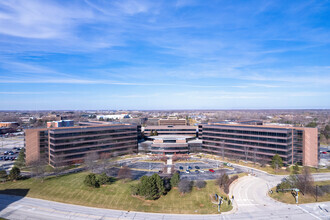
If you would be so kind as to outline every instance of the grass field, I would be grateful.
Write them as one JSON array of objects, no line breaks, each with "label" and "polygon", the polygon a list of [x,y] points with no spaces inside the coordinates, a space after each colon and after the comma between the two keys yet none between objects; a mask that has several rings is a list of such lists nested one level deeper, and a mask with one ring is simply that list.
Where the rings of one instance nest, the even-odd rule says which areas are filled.
[{"label": "grass field", "polygon": [[[219,187],[215,186],[214,181],[207,181],[206,189],[198,190],[194,187],[191,193],[181,196],[177,189],[173,189],[166,195],[155,201],[150,201],[135,197],[130,195],[130,185],[136,183],[135,181],[125,183],[118,181],[110,185],[103,186],[100,188],[93,189],[83,185],[83,181],[87,173],[78,173],[60,177],[47,179],[43,182],[37,179],[32,179],[22,180],[15,182],[7,182],[0,185],[0,193],[19,194],[24,189],[28,190],[27,196],[30,197],[80,205],[123,210],[150,212],[167,213],[196,214],[213,214],[217,213],[217,207],[211,201],[210,195],[219,194]],[[222,211],[229,211],[233,207],[226,204],[222,206]]]},{"label": "grass field", "polygon": [[[273,193],[273,194],[268,193],[270,197],[276,200],[284,203],[295,204],[295,199],[291,194],[290,192],[282,192],[276,193],[276,187],[274,187],[273,189],[272,187]],[[307,203],[311,203],[316,202],[316,197],[311,195],[303,195],[300,193],[298,200],[299,204]],[[317,202],[319,202],[330,201],[330,193],[326,193],[325,195],[321,196],[319,196]],[[330,185],[330,181],[321,181],[319,182],[315,182],[315,185]]]}]

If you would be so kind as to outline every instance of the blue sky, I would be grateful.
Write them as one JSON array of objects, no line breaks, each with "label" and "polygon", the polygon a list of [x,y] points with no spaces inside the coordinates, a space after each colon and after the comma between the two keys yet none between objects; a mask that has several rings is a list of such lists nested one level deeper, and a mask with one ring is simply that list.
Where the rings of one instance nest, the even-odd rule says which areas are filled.
[{"label": "blue sky", "polygon": [[330,1],[195,1],[191,0],[165,1],[97,1],[93,0],[69,1],[37,1],[31,0],[14,1],[0,0],[0,110],[79,109],[231,109],[330,108]]}]

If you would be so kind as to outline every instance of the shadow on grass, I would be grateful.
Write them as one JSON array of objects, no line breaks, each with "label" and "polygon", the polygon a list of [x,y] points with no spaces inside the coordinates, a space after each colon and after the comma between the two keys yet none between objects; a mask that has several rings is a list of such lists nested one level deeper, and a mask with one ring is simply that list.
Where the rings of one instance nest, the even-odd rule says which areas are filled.
[{"label": "shadow on grass", "polygon": [[[0,212],[11,204],[22,199],[23,198],[28,194],[29,190],[30,189],[6,189],[4,190],[0,190]],[[6,215],[1,217],[5,217],[6,219]]]}]

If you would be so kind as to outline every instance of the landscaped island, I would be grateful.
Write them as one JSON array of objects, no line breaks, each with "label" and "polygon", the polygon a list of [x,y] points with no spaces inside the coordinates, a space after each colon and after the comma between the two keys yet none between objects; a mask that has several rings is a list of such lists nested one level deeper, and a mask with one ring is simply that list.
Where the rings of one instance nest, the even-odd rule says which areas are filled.
[{"label": "landscaped island", "polygon": [[[21,189],[28,191],[26,196],[36,198],[80,205],[104,208],[124,210],[148,212],[169,213],[192,214],[217,214],[217,205],[212,203],[212,196],[216,193],[221,194],[219,187],[214,180],[207,181],[205,188],[198,189],[194,186],[191,192],[183,194],[179,192],[177,188],[173,188],[165,195],[156,200],[146,200],[141,197],[136,196],[132,196],[131,190],[131,186],[136,184],[140,181],[128,181],[118,180],[110,184],[95,188],[88,187],[84,183],[85,177],[89,174],[86,172],[73,174],[57,177],[52,177],[42,180],[34,178],[23,180],[18,180],[14,182],[10,181],[0,184],[0,193],[4,193],[20,195]],[[222,212],[231,210],[232,206],[225,202],[221,207]]]}]

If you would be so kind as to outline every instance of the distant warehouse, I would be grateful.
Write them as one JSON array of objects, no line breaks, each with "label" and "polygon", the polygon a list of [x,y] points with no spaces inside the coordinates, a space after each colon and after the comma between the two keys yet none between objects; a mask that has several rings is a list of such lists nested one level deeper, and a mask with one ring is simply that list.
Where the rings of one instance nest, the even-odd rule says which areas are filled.
[{"label": "distant warehouse", "polygon": [[293,127],[270,126],[230,124],[203,124],[199,126],[199,137],[202,137],[203,142],[202,147],[203,152],[212,154],[223,155],[230,157],[234,157],[242,159],[245,158],[250,161],[254,161],[258,162],[263,161],[270,162],[272,157],[276,154],[280,155],[286,165],[291,165],[297,163],[307,166],[318,166],[318,132],[317,128]]},{"label": "distant warehouse", "polygon": [[81,126],[73,127],[55,128],[29,129],[25,130],[26,163],[31,164],[34,162],[45,158],[50,165],[55,166],[82,162],[88,153],[95,152],[100,155],[103,153],[109,153],[117,155],[137,153],[137,126],[131,125],[100,125],[96,126]]}]

